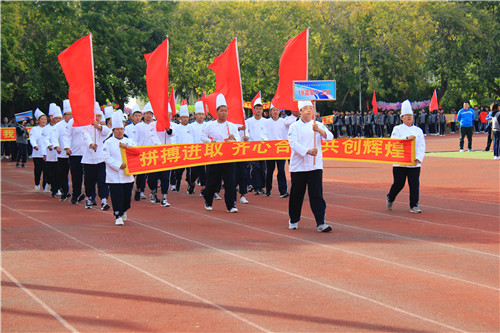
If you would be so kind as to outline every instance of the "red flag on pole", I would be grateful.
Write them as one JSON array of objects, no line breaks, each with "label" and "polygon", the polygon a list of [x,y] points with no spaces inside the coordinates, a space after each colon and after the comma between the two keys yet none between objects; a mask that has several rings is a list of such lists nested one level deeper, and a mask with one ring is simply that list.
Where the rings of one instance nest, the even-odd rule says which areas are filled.
[{"label": "red flag on pole", "polygon": [[237,42],[237,38],[234,38],[223,53],[216,57],[208,67],[213,70],[216,76],[216,86],[215,91],[206,97],[206,99],[209,109],[210,114],[215,118],[217,118],[216,111],[216,98],[218,94],[222,93],[225,97],[227,103],[228,111],[227,120],[235,124],[241,125],[245,123],[244,118],[243,100],[241,80]]},{"label": "red flag on pole", "polygon": [[432,97],[431,100],[431,102],[429,107],[429,111],[433,111],[439,108],[439,106],[437,98],[437,93],[435,89]]},{"label": "red flag on pole", "polygon": [[73,43],[73,44],[58,55],[58,59],[64,73],[69,86],[68,98],[70,101],[74,121],[73,126],[75,127],[93,124],[95,119],[94,112],[95,93],[94,74],[93,60],[92,39],[92,35],[90,34]]},{"label": "red flag on pole", "polygon": [[373,94],[372,102],[373,112],[374,114],[378,114],[378,111],[376,98],[375,91]]},{"label": "red flag on pole", "polygon": [[252,100],[251,103],[251,107],[253,114],[254,112],[254,102],[259,98],[261,98],[261,92],[260,90]]},{"label": "red flag on pole", "polygon": [[[175,96],[174,88],[172,86],[171,93],[169,95],[168,103],[169,103],[172,113],[172,115],[175,115],[176,113]],[[167,108],[168,110],[168,107]]]},{"label": "red flag on pole", "polygon": [[203,104],[205,116],[207,115],[207,108],[206,93],[204,92],[200,100],[204,103]]},{"label": "red flag on pole", "polygon": [[168,115],[168,85],[169,81],[168,56],[169,46],[167,37],[164,42],[157,47],[153,52],[144,55],[147,64],[146,75],[147,91],[156,119],[156,129],[161,132],[170,128],[170,121]]},{"label": "red flag on pole", "polygon": [[308,76],[308,28],[294,38],[290,39],[285,46],[284,51],[280,59],[279,68],[279,81],[276,93],[271,102],[275,106],[280,109],[295,111],[299,110],[297,101],[293,101],[293,80],[307,80]]}]

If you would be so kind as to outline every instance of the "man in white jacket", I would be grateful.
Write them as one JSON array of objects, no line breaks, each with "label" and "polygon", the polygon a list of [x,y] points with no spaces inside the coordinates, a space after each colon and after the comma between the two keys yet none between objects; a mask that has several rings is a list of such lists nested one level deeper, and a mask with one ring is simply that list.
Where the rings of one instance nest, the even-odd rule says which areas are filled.
[{"label": "man in white jacket", "polygon": [[104,141],[103,148],[103,155],[106,166],[106,182],[109,186],[113,210],[115,218],[115,225],[122,226],[127,219],[126,211],[130,208],[134,178],[132,175],[125,175],[124,169],[126,168],[126,164],[123,162],[120,148],[125,148],[128,146],[135,146],[133,140],[124,136],[123,116],[122,112],[118,111],[113,113],[112,118],[112,127],[113,135],[109,137]]},{"label": "man in white jacket", "polygon": [[403,189],[407,177],[410,191],[409,199],[410,203],[410,213],[421,213],[419,206],[419,181],[421,166],[425,153],[425,140],[423,132],[421,128],[413,125],[413,113],[410,102],[407,100],[402,103],[401,117],[403,124],[394,127],[391,138],[415,140],[416,147],[415,166],[399,165],[393,165],[393,184],[386,198],[386,205],[389,211],[391,211],[393,207],[393,203],[399,193]]},{"label": "man in white jacket", "polygon": [[289,229],[294,230],[298,229],[298,223],[301,217],[301,211],[306,188],[307,186],[311,209],[315,218],[318,232],[328,232],[332,230],[332,227],[325,223],[326,204],[323,198],[322,183],[323,167],[321,143],[322,140],[329,141],[333,140],[333,134],[321,123],[317,123],[313,118],[313,104],[309,101],[298,101],[301,118],[290,126],[288,133],[288,138],[291,149],[291,155],[289,168],[291,175],[291,188],[289,202]]},{"label": "man in white jacket", "polygon": [[57,123],[52,134],[51,144],[57,153],[57,170],[55,180],[56,178],[57,189],[60,189],[61,195],[60,201],[64,201],[71,197],[69,193],[69,185],[68,178],[70,166],[69,163],[69,155],[68,150],[63,149],[64,147],[64,135],[68,126],[69,121],[72,119],[72,111],[69,105],[69,100],[65,100],[63,103],[63,119]]},{"label": "man in white jacket", "polygon": [[34,115],[38,122],[38,126],[32,128],[30,132],[30,139],[29,141],[33,148],[32,159],[33,157],[34,167],[35,189],[36,191],[40,190],[40,184],[42,172],[43,172],[43,178],[42,187],[43,189],[46,185],[47,176],[45,170],[46,149],[48,142],[46,137],[47,133],[44,129],[47,123],[47,116],[44,114],[37,108]]}]

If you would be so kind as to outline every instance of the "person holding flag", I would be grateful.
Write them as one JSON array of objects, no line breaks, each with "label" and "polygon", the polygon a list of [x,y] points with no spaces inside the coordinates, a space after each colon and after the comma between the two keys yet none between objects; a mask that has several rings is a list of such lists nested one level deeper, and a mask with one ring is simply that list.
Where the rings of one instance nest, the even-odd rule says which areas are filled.
[{"label": "person holding flag", "polygon": [[[257,98],[253,104],[254,116],[246,120],[246,127],[248,134],[249,141],[259,141],[268,140],[267,135],[267,119],[263,118],[263,107],[261,98]],[[266,165],[265,161],[252,161],[251,163],[250,182],[254,190],[255,195],[264,194],[263,188],[265,187],[266,171]]]},{"label": "person holding flag", "polygon": [[301,116],[300,120],[291,125],[288,132],[288,139],[291,150],[290,164],[289,168],[291,176],[291,187],[289,203],[289,229],[294,230],[298,229],[305,192],[307,186],[311,209],[315,218],[318,232],[328,232],[332,230],[331,226],[325,223],[326,204],[323,198],[322,182],[323,168],[321,141],[329,141],[333,140],[333,134],[321,123],[317,123],[313,119],[313,106],[311,101],[299,101],[298,104]]}]

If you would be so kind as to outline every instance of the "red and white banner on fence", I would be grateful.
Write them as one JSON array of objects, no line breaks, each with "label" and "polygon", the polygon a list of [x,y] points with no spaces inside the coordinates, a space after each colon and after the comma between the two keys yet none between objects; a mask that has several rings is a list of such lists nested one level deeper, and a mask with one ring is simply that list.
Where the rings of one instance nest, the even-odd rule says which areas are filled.
[{"label": "red and white banner on fence", "polygon": [[[139,174],[204,165],[234,162],[262,160],[285,160],[290,158],[291,150],[287,140],[261,141],[184,144],[160,145],[122,148],[123,161],[128,167],[124,170],[128,174]],[[414,165],[415,155],[415,142],[411,140],[382,138],[366,138],[362,139],[338,139],[322,143],[323,160],[344,160],[409,165]]]}]

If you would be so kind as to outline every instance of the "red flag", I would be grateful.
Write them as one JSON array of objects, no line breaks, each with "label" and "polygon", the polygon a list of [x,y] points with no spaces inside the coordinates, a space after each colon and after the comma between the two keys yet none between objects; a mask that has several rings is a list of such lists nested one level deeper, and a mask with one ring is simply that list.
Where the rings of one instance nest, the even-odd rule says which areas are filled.
[{"label": "red flag", "polygon": [[429,107],[429,111],[433,111],[439,108],[437,97],[437,93],[435,89],[432,97],[431,100],[431,102]]},{"label": "red flag", "polygon": [[[171,112],[172,110],[172,115],[175,115],[176,113],[175,96],[174,88],[172,87],[168,102],[170,104]],[[168,107],[167,108],[168,110]]]},{"label": "red flag", "polygon": [[252,112],[254,113],[254,102],[259,98],[261,98],[261,92],[260,90],[252,100],[251,103]]},{"label": "red flag", "polygon": [[279,76],[279,81],[276,93],[272,101],[273,105],[280,109],[295,111],[299,110],[297,101],[293,101],[293,80],[307,80],[308,76],[308,28],[294,38],[289,40],[285,46],[285,49],[280,59]]},{"label": "red flag", "polygon": [[156,119],[156,129],[161,132],[170,127],[170,121],[168,115],[168,86],[169,80],[168,76],[169,72],[168,65],[168,56],[169,46],[167,37],[164,42],[157,47],[153,52],[144,55],[147,64],[146,75],[147,91]]},{"label": "red flag", "polygon": [[206,93],[204,92],[200,100],[204,103],[203,104],[205,116],[207,115],[207,107],[208,109],[206,98]]},{"label": "red flag", "polygon": [[75,42],[69,47],[63,51],[57,56],[69,86],[68,98],[70,101],[74,121],[73,126],[83,126],[93,124],[95,119],[94,112],[95,93],[94,74],[93,60],[92,41],[92,35],[90,34]]},{"label": "red flag", "polygon": [[216,86],[215,91],[206,97],[207,104],[208,104],[210,114],[215,118],[217,118],[216,111],[216,98],[218,94],[222,93],[225,97],[227,103],[228,111],[227,120],[235,124],[241,125],[245,123],[244,118],[243,100],[241,80],[237,43],[237,39],[234,38],[223,53],[216,57],[209,66],[214,72],[216,76]]},{"label": "red flag", "polygon": [[375,91],[373,94],[372,102],[373,112],[374,114],[378,114],[378,111],[376,98]]}]

